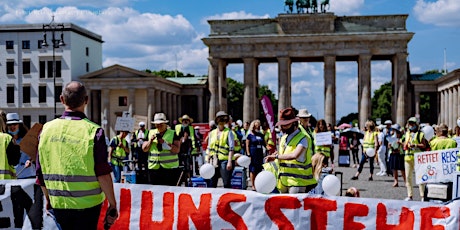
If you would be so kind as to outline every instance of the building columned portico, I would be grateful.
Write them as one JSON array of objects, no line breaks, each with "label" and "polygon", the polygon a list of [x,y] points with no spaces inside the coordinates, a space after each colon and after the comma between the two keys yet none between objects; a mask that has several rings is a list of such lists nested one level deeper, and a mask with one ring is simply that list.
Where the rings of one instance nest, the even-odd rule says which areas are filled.
[{"label": "building columned portico", "polygon": [[402,125],[411,111],[406,110],[408,85],[407,43],[413,38],[413,33],[406,31],[406,20],[409,15],[391,15],[339,17],[331,13],[323,14],[281,14],[271,19],[221,20],[209,20],[211,31],[208,37],[202,39],[209,48],[209,89],[211,94],[209,108],[209,118],[213,119],[218,110],[227,110],[226,99],[226,66],[230,63],[244,63],[244,109],[243,120],[249,121],[257,118],[259,110],[257,94],[258,84],[258,67],[260,63],[278,63],[278,89],[279,109],[291,106],[291,63],[296,62],[324,62],[324,112],[326,122],[336,124],[336,61],[354,61],[358,63],[358,106],[360,127],[371,116],[371,60],[389,60],[392,64],[392,82],[394,89],[392,118]]}]

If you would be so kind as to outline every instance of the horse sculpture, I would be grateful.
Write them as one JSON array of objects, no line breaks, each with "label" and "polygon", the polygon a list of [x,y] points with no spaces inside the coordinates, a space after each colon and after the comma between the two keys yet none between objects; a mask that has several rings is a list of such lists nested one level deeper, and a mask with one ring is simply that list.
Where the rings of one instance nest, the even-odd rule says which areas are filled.
[{"label": "horse sculpture", "polygon": [[304,13],[304,9],[306,9],[306,13],[309,13],[309,8],[311,7],[310,0],[297,0],[296,3],[297,14],[298,13]]},{"label": "horse sculpture", "polygon": [[328,6],[328,11],[330,7],[329,0],[322,0],[321,5],[320,3],[321,11],[322,13],[326,13],[326,6]]},{"label": "horse sculpture", "polygon": [[311,13],[317,13],[318,11],[318,5],[317,0],[311,0]]},{"label": "horse sculpture", "polygon": [[289,13],[292,13],[293,11],[294,0],[285,0],[285,11],[286,9],[286,5],[288,8],[289,9],[285,12]]}]

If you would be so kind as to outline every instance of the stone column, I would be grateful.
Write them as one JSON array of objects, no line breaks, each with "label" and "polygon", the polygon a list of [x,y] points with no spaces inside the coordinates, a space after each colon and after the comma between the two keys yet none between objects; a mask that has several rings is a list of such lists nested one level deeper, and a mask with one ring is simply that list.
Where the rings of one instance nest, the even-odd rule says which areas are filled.
[{"label": "stone column", "polygon": [[449,118],[449,114],[450,110],[449,103],[450,98],[449,91],[448,89],[443,90],[445,91],[445,95],[444,108],[445,108],[444,112],[444,116],[443,123],[447,124],[448,126]]},{"label": "stone column", "polygon": [[152,127],[151,121],[153,120],[153,115],[155,111],[154,111],[156,107],[155,98],[155,92],[156,90],[152,88],[148,88],[147,91],[147,119],[146,123],[147,127],[145,128],[151,129]]},{"label": "stone column", "polygon": [[255,119],[254,112],[254,104],[258,105],[258,102],[256,94],[256,84],[255,80],[258,70],[258,61],[253,58],[243,58],[244,64],[244,89],[243,112],[243,121],[251,121]]},{"label": "stone column", "polygon": [[208,116],[209,114],[209,119],[212,120],[216,117],[215,116],[219,109],[218,102],[218,72],[218,59],[208,58],[210,64],[208,68],[208,80],[210,96],[209,107],[209,111]]},{"label": "stone column", "polygon": [[84,112],[89,119],[93,121],[94,121],[94,118],[92,116],[92,102],[91,104],[92,98],[92,94],[91,90],[87,88],[86,91],[87,91],[88,101],[86,106],[85,107]]},{"label": "stone column", "polygon": [[280,110],[291,106],[291,63],[292,63],[289,57],[278,57],[278,86],[279,84],[278,95],[279,100],[278,103],[278,108],[274,108],[274,109],[277,114]]},{"label": "stone column", "polygon": [[168,117],[171,123],[172,123],[173,120],[177,119],[177,117],[174,117],[173,110],[173,106],[172,100],[173,94],[171,93],[166,93],[166,97],[167,105],[165,109],[167,114],[166,113],[167,119]]},{"label": "stone column", "polygon": [[110,130],[109,130],[111,126],[110,117],[110,112],[109,114],[110,108],[110,90],[106,89],[102,89],[101,91],[102,107],[101,114],[102,122],[101,120],[102,126],[103,130],[104,128],[105,134],[109,139],[110,139],[112,135],[111,134]]},{"label": "stone column", "polygon": [[369,54],[359,55],[358,65],[358,69],[359,99],[359,125],[361,129],[365,126],[365,122],[370,118],[371,112],[371,84],[370,80],[371,76],[371,59],[372,55]]},{"label": "stone column", "polygon": [[206,122],[208,121],[204,121],[203,112],[203,98],[202,94],[198,94],[197,99],[197,106],[198,111],[197,116],[198,116],[197,118],[197,122]]},{"label": "stone column", "polygon": [[325,115],[325,121],[335,126],[336,122],[336,78],[335,80],[336,72],[336,56],[325,56],[324,59],[324,99],[325,103],[324,107]]},{"label": "stone column", "polygon": [[444,96],[443,91],[438,91],[438,105],[439,105],[437,113],[438,115],[437,124],[443,123],[442,122],[442,114],[444,110],[443,98]]},{"label": "stone column", "polygon": [[406,97],[407,89],[407,53],[397,53],[393,58],[393,65],[396,70],[394,73],[397,77],[398,86],[395,90],[397,91],[396,120],[397,123],[403,125],[406,123],[407,113],[406,109],[407,105],[406,106],[407,95]]},{"label": "stone column", "polygon": [[459,104],[458,97],[458,86],[454,86],[452,90],[453,90],[453,95],[452,93],[453,99],[452,117],[452,126],[448,126],[453,129],[454,129],[457,124],[456,119],[457,121],[458,115],[458,102]]},{"label": "stone column", "polygon": [[135,89],[131,89],[133,88],[129,89],[128,90],[128,108],[129,116],[134,116],[135,110]]},{"label": "stone column", "polygon": [[448,104],[449,102],[448,111],[448,121],[445,123],[447,124],[449,128],[451,128],[453,123],[453,107],[454,109],[453,100],[453,90],[454,89],[450,88],[448,89],[449,99]]},{"label": "stone column", "polygon": [[155,95],[155,111],[153,111],[153,115],[158,112],[162,111],[162,91],[160,90],[156,90]]},{"label": "stone column", "polygon": [[226,68],[227,64],[224,60],[220,59],[218,63],[218,86],[219,84],[218,91],[219,99],[218,103],[220,111],[224,111],[228,112],[227,103],[227,89],[226,72]]},{"label": "stone column", "polygon": [[414,98],[415,96],[414,100],[415,98],[415,114],[419,114],[420,116],[420,93],[419,91],[415,91],[414,94],[415,94]]},{"label": "stone column", "polygon": [[173,94],[171,95],[172,99],[171,97],[172,103],[171,105],[172,109],[172,115],[171,115],[174,119],[178,119],[179,116],[177,112],[178,112],[177,97],[177,95]]}]

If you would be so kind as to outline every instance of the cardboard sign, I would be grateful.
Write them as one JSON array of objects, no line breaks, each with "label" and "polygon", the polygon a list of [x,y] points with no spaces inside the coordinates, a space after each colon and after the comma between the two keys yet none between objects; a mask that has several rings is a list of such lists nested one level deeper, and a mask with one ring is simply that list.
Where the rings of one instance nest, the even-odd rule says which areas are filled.
[{"label": "cardboard sign", "polygon": [[39,123],[35,123],[33,126],[27,133],[23,138],[20,143],[20,147],[21,151],[25,153],[33,160],[35,160],[38,149],[38,137],[42,129],[43,125]]},{"label": "cardboard sign", "polygon": [[331,145],[332,143],[332,133],[330,132],[319,132],[321,133],[316,133],[315,138],[315,144],[316,146],[327,145]]},{"label": "cardboard sign", "polygon": [[117,117],[117,119],[115,125],[115,131],[125,131],[132,132],[134,127],[134,119],[131,117]]}]

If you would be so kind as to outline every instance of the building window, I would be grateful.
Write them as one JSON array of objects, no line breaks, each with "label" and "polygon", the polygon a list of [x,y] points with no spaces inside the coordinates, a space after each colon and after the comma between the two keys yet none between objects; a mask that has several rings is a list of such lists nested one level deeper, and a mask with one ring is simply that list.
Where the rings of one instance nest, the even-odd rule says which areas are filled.
[{"label": "building window", "polygon": [[45,124],[47,121],[47,116],[45,115],[39,115],[39,123],[41,124]]},{"label": "building window", "polygon": [[55,88],[54,95],[55,93],[54,98],[55,96],[55,102],[60,102],[60,96],[62,92],[62,86],[58,85],[56,85]]},{"label": "building window", "polygon": [[120,96],[118,101],[118,103],[119,101],[118,106],[127,106],[127,97],[125,96]]},{"label": "building window", "polygon": [[[53,61],[43,61],[43,64],[41,63],[42,61],[40,63],[40,77],[42,77],[42,70],[43,72],[43,76],[45,76],[45,75],[49,78],[53,78]],[[56,65],[56,78],[60,78],[62,76],[61,73],[61,61],[55,61]],[[42,69],[42,65],[44,66],[43,71]],[[46,69],[47,73],[46,75],[45,71]],[[45,65],[47,65],[47,69],[46,67]]]},{"label": "building window", "polygon": [[23,60],[23,74],[30,74],[30,64],[31,66],[30,60]]},{"label": "building window", "polygon": [[30,49],[30,41],[29,40],[26,40],[22,41],[22,49]]},{"label": "building window", "polygon": [[23,103],[30,103],[31,91],[31,90],[30,86],[23,86]]},{"label": "building window", "polygon": [[6,41],[6,49],[14,49],[14,41]]},{"label": "building window", "polygon": [[26,127],[30,128],[31,124],[31,116],[29,115],[23,115],[23,123]]},{"label": "building window", "polygon": [[46,86],[39,86],[39,103],[46,103]]},{"label": "building window", "polygon": [[38,40],[37,44],[37,48],[39,49],[43,48],[42,47],[43,40]]},{"label": "building window", "polygon": [[15,99],[14,101],[14,86],[7,86],[7,103],[14,103]]},{"label": "building window", "polygon": [[86,47],[86,56],[89,56],[89,47]]},{"label": "building window", "polygon": [[89,72],[89,63],[86,63],[86,72]]},{"label": "building window", "polygon": [[6,65],[7,63],[6,68],[6,74],[14,74],[14,60],[7,60]]},{"label": "building window", "polygon": [[41,78],[45,78],[46,76],[46,62],[44,61],[40,61],[39,66],[39,77]]}]

